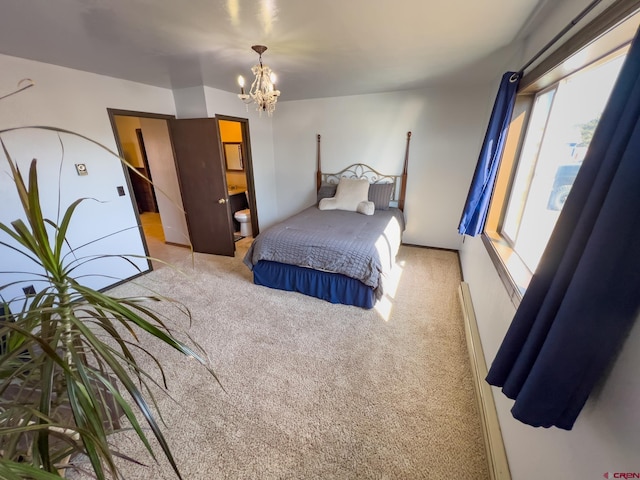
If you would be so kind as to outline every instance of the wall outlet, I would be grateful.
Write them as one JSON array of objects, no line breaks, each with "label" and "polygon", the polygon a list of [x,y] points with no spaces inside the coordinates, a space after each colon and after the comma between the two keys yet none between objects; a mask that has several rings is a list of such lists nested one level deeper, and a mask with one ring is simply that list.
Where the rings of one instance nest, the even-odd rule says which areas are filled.
[{"label": "wall outlet", "polygon": [[28,285],[30,286],[23,287],[23,291],[26,296],[33,296],[37,294],[33,285]]},{"label": "wall outlet", "polygon": [[125,196],[124,186],[117,186],[117,191],[119,196]]},{"label": "wall outlet", "polygon": [[87,172],[86,164],[75,164],[75,167],[78,175],[83,176],[88,175],[88,170]]}]

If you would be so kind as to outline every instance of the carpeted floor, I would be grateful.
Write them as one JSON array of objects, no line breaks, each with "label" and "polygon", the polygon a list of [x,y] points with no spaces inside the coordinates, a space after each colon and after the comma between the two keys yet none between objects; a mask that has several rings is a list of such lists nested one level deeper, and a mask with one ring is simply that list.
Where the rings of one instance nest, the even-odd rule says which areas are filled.
[{"label": "carpeted floor", "polygon": [[[249,242],[241,241],[235,259],[195,254],[193,265],[186,249],[178,250],[179,265],[187,274],[186,278],[167,266],[110,292],[125,295],[143,294],[144,287],[163,292],[189,306],[194,319],[189,332],[206,350],[226,392],[203,369],[165,347],[152,346],[166,367],[170,393],[179,404],[162,395],[157,396],[167,427],[164,431],[185,479],[429,479],[454,478],[474,480],[489,478],[456,290],[460,280],[457,256],[453,252],[403,246],[398,257],[397,290],[392,288],[377,309],[368,310],[333,304],[294,293],[274,290],[254,285],[242,258]],[[166,460],[154,463],[130,433],[113,434],[114,445],[150,466],[122,465],[126,479],[174,479]],[[185,321],[177,320],[176,327],[187,328]]]}]

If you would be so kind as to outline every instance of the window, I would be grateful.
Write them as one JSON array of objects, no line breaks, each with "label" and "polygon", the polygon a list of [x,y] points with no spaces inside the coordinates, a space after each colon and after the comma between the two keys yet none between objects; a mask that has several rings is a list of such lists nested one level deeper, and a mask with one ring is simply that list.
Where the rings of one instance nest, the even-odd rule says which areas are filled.
[{"label": "window", "polygon": [[536,95],[505,213],[501,231],[530,272],[535,270],[587,150],[593,133],[621,67],[625,55],[619,53],[611,59],[596,66],[584,68]]},{"label": "window", "polygon": [[[621,68],[628,48],[617,41],[615,50],[607,46],[589,60],[585,60],[583,50],[567,54],[566,60],[557,65],[552,73],[547,72],[541,77],[522,85],[516,103],[483,237],[492,258],[515,303],[519,301],[535,271],[584,158],[593,134]],[[605,40],[599,39],[592,43],[608,44]],[[588,50],[599,51],[590,44]]]}]

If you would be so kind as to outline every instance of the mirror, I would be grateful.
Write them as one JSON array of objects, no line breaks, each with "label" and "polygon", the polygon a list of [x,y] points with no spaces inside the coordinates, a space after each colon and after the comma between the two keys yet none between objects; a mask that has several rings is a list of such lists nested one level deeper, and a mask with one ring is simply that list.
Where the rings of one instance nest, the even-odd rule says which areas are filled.
[{"label": "mirror", "polygon": [[241,143],[224,142],[223,145],[226,167],[227,170],[238,171],[244,170],[242,155]]}]

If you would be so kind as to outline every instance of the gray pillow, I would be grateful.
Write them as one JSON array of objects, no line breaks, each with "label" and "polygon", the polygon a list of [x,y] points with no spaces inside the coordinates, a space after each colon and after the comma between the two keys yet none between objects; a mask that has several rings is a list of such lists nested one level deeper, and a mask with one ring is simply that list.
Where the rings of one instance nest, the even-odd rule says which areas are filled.
[{"label": "gray pillow", "polygon": [[376,184],[371,184],[369,188],[368,196],[368,200],[374,203],[376,210],[388,210],[391,197],[393,190],[393,183],[378,183]]},{"label": "gray pillow", "polygon": [[335,196],[337,188],[337,184],[323,183],[317,193],[317,204],[324,198],[331,198]]}]

